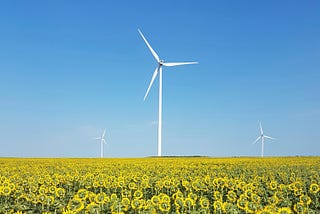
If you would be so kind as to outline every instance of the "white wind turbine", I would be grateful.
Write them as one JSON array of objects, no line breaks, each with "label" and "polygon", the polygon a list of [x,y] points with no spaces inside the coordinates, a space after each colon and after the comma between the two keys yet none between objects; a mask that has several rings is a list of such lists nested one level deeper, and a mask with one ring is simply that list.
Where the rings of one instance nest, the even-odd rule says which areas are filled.
[{"label": "white wind turbine", "polygon": [[106,132],[106,130],[105,128],[101,136],[102,137],[93,138],[96,140],[100,140],[100,157],[103,158],[103,144],[106,144],[105,136]]},{"label": "white wind turbine", "polygon": [[158,116],[158,156],[161,156],[162,135],[162,66],[166,66],[169,67],[183,65],[192,64],[196,64],[199,62],[165,62],[164,60],[160,60],[159,56],[157,54],[152,48],[140,30],[138,28],[138,31],[141,36],[156,60],[158,64],[154,72],[151,80],[145,95],[143,100],[145,100],[153,83],[155,79],[159,72],[159,102],[158,111],[159,109]]},{"label": "white wind turbine", "polygon": [[261,138],[261,147],[262,145],[261,152],[261,157],[265,156],[264,155],[264,140],[265,138],[273,140],[275,140],[275,138],[273,138],[264,134],[262,127],[261,122],[259,122],[260,130],[260,136],[255,140],[253,144],[256,144]]}]

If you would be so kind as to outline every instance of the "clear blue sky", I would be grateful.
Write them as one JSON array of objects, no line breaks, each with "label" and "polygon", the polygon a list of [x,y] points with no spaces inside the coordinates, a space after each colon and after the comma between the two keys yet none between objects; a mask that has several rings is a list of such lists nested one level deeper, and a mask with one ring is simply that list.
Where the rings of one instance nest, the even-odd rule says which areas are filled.
[{"label": "clear blue sky", "polygon": [[160,56],[167,61],[200,61],[198,65],[164,68],[163,85],[163,155],[202,155],[217,156],[260,155],[261,145],[251,145],[259,134],[258,121],[262,122],[266,134],[278,139],[266,142],[265,155],[320,155],[320,2],[315,0],[305,1],[236,1],[150,1],[0,1],[0,156],[43,157],[99,157],[99,143],[91,139],[107,128],[107,145],[105,149],[105,157],[143,157],[157,154],[157,141],[158,81],[153,85],[147,100],[143,103],[143,98],[155,67],[156,63],[137,31],[139,27]]}]

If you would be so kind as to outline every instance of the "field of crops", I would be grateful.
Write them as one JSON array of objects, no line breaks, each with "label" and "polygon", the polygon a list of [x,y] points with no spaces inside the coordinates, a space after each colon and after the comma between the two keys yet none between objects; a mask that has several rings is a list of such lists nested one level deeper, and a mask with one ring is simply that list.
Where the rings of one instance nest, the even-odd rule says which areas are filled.
[{"label": "field of crops", "polygon": [[4,158],[0,159],[0,213],[160,213],[284,213],[320,213],[320,157],[296,157],[294,158],[155,158],[127,159],[20,159]]}]

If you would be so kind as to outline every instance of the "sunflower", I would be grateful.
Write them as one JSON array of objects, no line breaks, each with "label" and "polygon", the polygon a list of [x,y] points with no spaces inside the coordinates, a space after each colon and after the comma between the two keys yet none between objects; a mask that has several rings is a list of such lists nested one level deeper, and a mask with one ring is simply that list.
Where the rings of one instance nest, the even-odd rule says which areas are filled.
[{"label": "sunflower", "polygon": [[195,179],[197,180],[193,181],[191,185],[192,185],[192,187],[195,191],[199,191],[201,188],[201,182],[200,184],[199,179]]},{"label": "sunflower", "polygon": [[48,191],[46,187],[42,185],[41,187],[40,185],[39,191],[38,189],[39,194],[46,194]]},{"label": "sunflower", "polygon": [[142,198],[143,196],[143,194],[141,190],[136,190],[134,193],[134,197],[138,199]]},{"label": "sunflower", "polygon": [[79,199],[83,201],[87,199],[88,195],[88,190],[84,189],[79,189],[75,196],[75,198]]},{"label": "sunflower", "polygon": [[68,204],[67,206],[68,210],[76,212],[76,213],[82,211],[84,208],[84,203],[78,198],[73,198],[75,199],[71,199]]},{"label": "sunflower", "polygon": [[95,202],[96,196],[96,194],[92,192],[88,192],[88,198],[91,203],[94,202]]},{"label": "sunflower", "polygon": [[104,186],[104,182],[103,178],[100,178],[94,182],[94,186],[95,185],[98,187],[103,187]]},{"label": "sunflower", "polygon": [[45,206],[46,202],[46,195],[42,194],[38,194],[40,195],[37,195],[37,202],[41,204],[44,204]]},{"label": "sunflower", "polygon": [[39,185],[40,184],[44,184],[44,178],[43,177],[39,177],[38,180]]},{"label": "sunflower", "polygon": [[141,210],[143,205],[143,200],[141,200],[137,198],[135,200],[134,198],[131,202],[131,207],[135,210]]},{"label": "sunflower", "polygon": [[145,189],[149,188],[150,186],[148,181],[147,180],[143,180],[140,185],[140,188]]},{"label": "sunflower", "polygon": [[172,183],[170,179],[168,178],[164,180],[163,183],[164,187],[168,189],[171,187],[171,183]]},{"label": "sunflower", "polygon": [[184,202],[184,206],[190,209],[193,205],[194,207],[195,202],[190,198],[185,198]]},{"label": "sunflower", "polygon": [[120,177],[118,178],[117,187],[123,188],[125,185],[124,178],[122,177]]},{"label": "sunflower", "polygon": [[276,190],[278,185],[276,181],[271,181],[269,184],[269,188],[272,190]]},{"label": "sunflower", "polygon": [[95,202],[98,204],[104,204],[110,201],[109,197],[105,194],[107,193],[102,192],[97,194],[96,193]]},{"label": "sunflower", "polygon": [[298,189],[302,189],[303,188],[303,184],[299,181],[297,181],[293,183],[294,188],[295,190]]},{"label": "sunflower", "polygon": [[118,199],[117,195],[114,193],[112,195],[111,193],[110,200],[112,202],[119,200]]},{"label": "sunflower", "polygon": [[61,188],[56,188],[55,191],[55,195],[58,197],[64,197],[65,195],[65,189]]},{"label": "sunflower", "polygon": [[121,204],[123,208],[124,211],[127,211],[129,209],[130,203],[130,199],[126,198],[122,198],[121,200]]},{"label": "sunflower", "polygon": [[17,188],[15,188],[15,184],[13,183],[9,183],[9,186],[12,191],[13,191]]},{"label": "sunflower", "polygon": [[209,199],[205,197],[201,197],[203,198],[200,198],[200,204],[201,208],[203,208],[208,209],[210,204]]},{"label": "sunflower", "polygon": [[158,205],[160,200],[158,196],[157,197],[156,195],[152,197],[151,200],[152,204],[155,206],[157,206]]},{"label": "sunflower", "polygon": [[107,189],[111,188],[112,187],[112,183],[107,180],[104,180],[103,182],[103,186]]},{"label": "sunflower", "polygon": [[48,192],[52,194],[54,194],[56,190],[56,187],[54,186],[49,186],[48,188]]},{"label": "sunflower", "polygon": [[[94,181],[92,184],[93,188],[97,189],[98,187],[99,189],[100,185],[99,181]],[[102,184],[103,186],[103,183]]]},{"label": "sunflower", "polygon": [[317,194],[319,191],[319,185],[315,183],[313,183],[311,184],[309,189],[310,193],[315,194]]},{"label": "sunflower", "polygon": [[122,189],[121,194],[122,198],[131,198],[131,191],[127,189]]},{"label": "sunflower", "polygon": [[234,191],[230,190],[229,192],[228,190],[227,199],[228,201],[232,203],[234,203],[237,199],[237,195]]},{"label": "sunflower", "polygon": [[142,176],[142,180],[145,181],[149,181],[149,176],[145,174]]},{"label": "sunflower", "polygon": [[311,198],[307,195],[301,195],[300,198],[300,202],[306,205],[310,205],[311,201],[312,202]]},{"label": "sunflower", "polygon": [[251,197],[253,193],[254,192],[250,189],[247,189],[244,194],[246,194],[244,195],[248,198],[252,198]]},{"label": "sunflower", "polygon": [[135,182],[131,182],[128,184],[128,188],[131,190],[133,190],[137,189],[137,184]]},{"label": "sunflower", "polygon": [[247,197],[240,197],[237,201],[237,207],[242,210],[245,210],[247,201],[246,198]]},{"label": "sunflower", "polygon": [[170,200],[169,202],[164,200],[160,200],[159,205],[159,210],[163,212],[169,212],[171,208],[170,204]]},{"label": "sunflower", "polygon": [[9,196],[10,195],[12,191],[10,187],[9,186],[5,186],[3,187],[1,192],[2,192],[4,196]]}]

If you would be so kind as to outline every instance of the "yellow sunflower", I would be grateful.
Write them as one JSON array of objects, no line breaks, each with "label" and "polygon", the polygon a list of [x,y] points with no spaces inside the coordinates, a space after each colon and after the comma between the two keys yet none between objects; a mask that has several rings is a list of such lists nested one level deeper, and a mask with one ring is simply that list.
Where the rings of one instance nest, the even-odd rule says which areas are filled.
[{"label": "yellow sunflower", "polygon": [[310,193],[315,194],[317,194],[319,191],[319,185],[315,183],[313,183],[311,184],[309,189]]},{"label": "yellow sunflower", "polygon": [[169,202],[167,201],[161,200],[159,203],[159,210],[163,212],[169,212],[171,207],[170,204],[170,200]]}]

